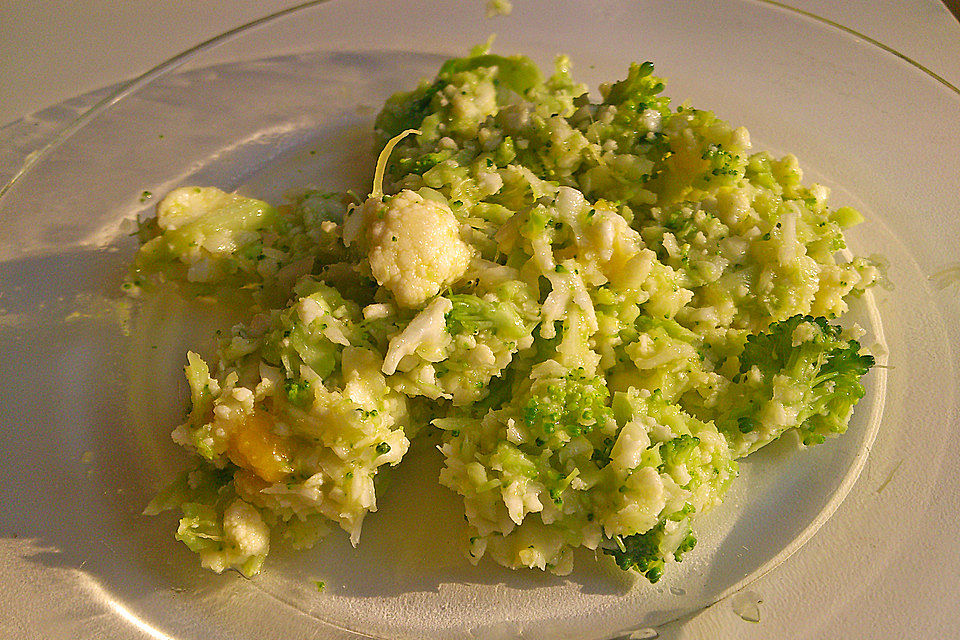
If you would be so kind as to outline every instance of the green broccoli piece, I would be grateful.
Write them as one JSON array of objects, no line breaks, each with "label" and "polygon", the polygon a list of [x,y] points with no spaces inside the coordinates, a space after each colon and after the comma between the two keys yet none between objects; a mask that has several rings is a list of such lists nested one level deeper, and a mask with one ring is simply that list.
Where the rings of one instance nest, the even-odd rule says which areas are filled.
[{"label": "green broccoli piece", "polygon": [[422,175],[427,171],[444,161],[453,156],[453,152],[449,150],[443,150],[438,152],[426,153],[417,157],[406,157],[398,159],[397,164],[398,172],[402,175],[413,174]]},{"label": "green broccoli piece", "polygon": [[286,393],[287,399],[291,404],[298,406],[303,406],[310,402],[311,398],[310,393],[310,384],[308,380],[299,380],[289,379],[284,382],[284,389]]},{"label": "green broccoli piece", "polygon": [[593,199],[616,200],[632,207],[640,207],[654,196],[648,191],[637,187],[646,184],[656,177],[658,161],[669,151],[663,129],[672,116],[669,107],[670,99],[660,94],[664,88],[663,80],[653,75],[653,63],[631,64],[626,77],[618,82],[600,85],[603,102],[590,108],[601,109],[606,105],[616,106],[611,122],[586,118],[577,125],[587,139],[604,148],[612,142],[616,151],[607,152],[601,157],[585,156],[576,176],[585,195]]},{"label": "green broccoli piece", "polygon": [[846,431],[854,406],[866,393],[860,379],[875,363],[873,356],[860,354],[860,344],[855,340],[842,338],[840,326],[830,325],[825,318],[798,315],[771,325],[766,332],[748,337],[741,354],[739,372],[721,401],[717,424],[739,458],[778,438],[788,429],[797,428],[804,445],[821,444],[828,436],[841,434]]},{"label": "green broccoli piece", "polygon": [[[337,369],[343,345],[330,340],[328,329],[335,328],[346,337],[354,338],[355,343],[363,342],[357,327],[360,320],[360,311],[356,304],[343,298],[337,290],[311,278],[303,278],[294,289],[300,297],[297,303],[283,310],[273,312],[271,327],[258,342],[251,342],[249,328],[237,324],[231,340],[221,352],[228,361],[256,362],[258,358],[273,366],[283,368],[291,378],[298,378],[301,364],[307,365],[323,378],[327,378]],[[301,405],[310,402],[309,383],[289,383],[285,389],[290,403]],[[299,310],[306,303],[316,316],[308,323],[303,322]]]},{"label": "green broccoli piece", "polygon": [[222,547],[223,533],[223,510],[236,497],[231,470],[202,465],[194,469],[184,472],[157,495],[144,510],[145,515],[156,515],[169,510],[180,510],[182,514],[176,534],[176,539],[182,542],[192,551],[198,553],[204,551],[217,551]]},{"label": "green broccoli piece", "polygon": [[375,130],[380,138],[385,141],[408,129],[418,129],[429,112],[434,97],[448,83],[442,79],[438,79],[431,83],[423,83],[413,91],[397,93],[389,98],[375,121]]},{"label": "green broccoli piece", "polygon": [[707,146],[706,150],[702,153],[702,158],[708,161],[709,165],[707,170],[709,175],[714,176],[742,176],[744,161],[737,155],[731,153],[723,148],[721,143],[712,143]]},{"label": "green broccoli piece", "polygon": [[648,61],[641,64],[631,63],[626,79],[607,85],[602,85],[600,89],[604,99],[603,103],[607,104],[632,107],[634,110],[646,108],[646,102],[652,99],[663,90],[664,86],[660,79],[652,75],[655,65]]},{"label": "green broccoli piece", "polygon": [[563,378],[540,381],[533,386],[527,399],[523,406],[521,415],[524,423],[532,433],[552,434],[556,431],[560,431],[570,436],[576,436],[591,430],[598,424],[604,423],[612,415],[608,404],[609,392],[604,380],[596,376],[588,376],[581,367],[567,373]]},{"label": "green broccoli piece", "polygon": [[675,561],[681,562],[684,554],[695,547],[697,540],[686,522],[681,523],[676,529],[668,533],[668,521],[664,520],[645,533],[620,538],[619,543],[616,547],[604,548],[604,552],[612,556],[622,570],[635,570],[646,577],[652,583],[656,583],[662,577],[665,565],[665,558],[672,555]]},{"label": "green broccoli piece", "polygon": [[[502,379],[510,376],[506,371],[535,325],[536,313],[530,286],[501,286],[495,291],[472,294],[453,294],[446,297],[452,303],[444,315],[444,328],[451,339],[436,357],[425,359],[392,377],[395,384],[402,385],[403,392],[410,396],[418,395],[434,399],[442,395],[452,400],[454,405],[463,407],[481,401],[490,394],[500,397],[511,390],[503,388]],[[504,398],[486,403],[485,408],[502,407]],[[486,412],[471,409],[470,413],[480,417]]]},{"label": "green broccoli piece", "polygon": [[528,333],[524,319],[514,303],[507,301],[491,302],[477,296],[468,294],[458,294],[449,296],[453,307],[445,316],[447,331],[453,335],[460,334],[475,334],[484,329],[492,330],[506,340],[516,340]]},{"label": "green broccoli piece", "polygon": [[438,78],[443,79],[449,78],[456,73],[490,67],[498,67],[498,77],[504,86],[522,96],[535,87],[542,85],[543,81],[538,67],[529,59],[523,56],[503,56],[492,54],[483,54],[479,55],[448,60],[441,68],[438,74]]},{"label": "green broccoli piece", "polygon": [[659,467],[661,472],[668,472],[668,470],[682,465],[691,469],[700,464],[698,446],[701,440],[693,435],[683,434],[662,444],[659,451],[662,461]]},{"label": "green broccoli piece", "polygon": [[157,206],[157,215],[139,223],[137,235],[141,244],[123,289],[135,296],[169,282],[188,297],[215,296],[219,302],[243,311],[283,307],[292,295],[293,273],[302,274],[302,265],[309,263],[328,265],[340,262],[347,254],[337,235],[323,223],[342,220],[350,195],[307,190],[288,206],[274,207],[260,200],[222,191],[212,187],[182,187],[171,192]]}]

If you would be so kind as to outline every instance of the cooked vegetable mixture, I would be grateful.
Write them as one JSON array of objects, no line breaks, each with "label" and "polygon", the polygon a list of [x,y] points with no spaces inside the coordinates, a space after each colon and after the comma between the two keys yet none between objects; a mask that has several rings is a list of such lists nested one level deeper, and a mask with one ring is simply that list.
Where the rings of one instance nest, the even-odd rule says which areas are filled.
[{"label": "cooked vegetable mixture", "polygon": [[667,566],[695,547],[695,518],[718,503],[737,475],[737,461],[791,431],[809,446],[845,431],[873,360],[846,331],[831,323],[875,280],[876,270],[867,260],[838,261],[845,229],[863,220],[853,208],[829,208],[824,186],[803,184],[797,159],[750,152],[749,134],[687,104],[672,107],[650,63],[631,65],[624,80],[601,86],[599,102],[571,77],[566,57],[546,79],[528,59],[480,52],[444,63],[435,79],[388,99],[375,124],[383,150],[370,197],[310,191],[281,207],[207,186],[175,189],[158,204],[156,218],[141,224],[142,244],[126,288],[138,296],[172,285],[184,295],[210,297],[248,312],[248,320],[224,332],[216,363],[188,353],[186,375],[192,395],[191,410],[172,438],[194,454],[194,467],[153,501],[147,513],[177,508],[182,514],[176,536],[217,573],[231,567],[250,577],[258,572],[273,542],[309,547],[336,524],[358,543],[364,518],[377,509],[377,474],[402,462],[413,439],[439,435],[445,463],[437,481],[462,497],[474,563],[486,555],[504,566],[570,573],[576,546],[599,550],[655,583]]}]

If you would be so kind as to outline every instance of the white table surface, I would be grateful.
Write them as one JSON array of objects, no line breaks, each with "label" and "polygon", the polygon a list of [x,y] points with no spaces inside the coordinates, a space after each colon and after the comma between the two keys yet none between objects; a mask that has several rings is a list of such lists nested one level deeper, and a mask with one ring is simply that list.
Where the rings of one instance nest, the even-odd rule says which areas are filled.
[{"label": "white table surface", "polygon": [[[0,2],[0,76],[4,84],[0,97],[0,124],[5,124],[65,99],[134,77],[176,53],[228,29],[296,3],[285,0],[262,0],[256,4],[234,0],[206,3],[195,0],[126,0],[121,3],[93,0],[78,2],[57,0],[40,3]],[[783,638],[806,637],[841,638],[926,638],[923,622],[911,616],[911,596],[895,586],[865,585],[858,593],[835,594],[837,602],[821,603],[816,612],[798,604],[810,589],[821,589],[830,594],[830,586],[798,584],[793,578],[789,562],[750,587],[762,599],[760,623],[750,624],[737,616],[729,599],[661,632],[661,638]],[[784,3],[821,16],[850,28],[905,55],[956,86],[960,86],[960,23],[939,0],[788,0]],[[960,594],[944,594],[943,605],[954,612],[943,619],[957,622],[956,637],[960,637]],[[816,538],[798,553],[816,553]],[[929,603],[916,608],[929,610]],[[535,0],[514,0],[518,4]],[[819,620],[811,627],[810,618]]]}]

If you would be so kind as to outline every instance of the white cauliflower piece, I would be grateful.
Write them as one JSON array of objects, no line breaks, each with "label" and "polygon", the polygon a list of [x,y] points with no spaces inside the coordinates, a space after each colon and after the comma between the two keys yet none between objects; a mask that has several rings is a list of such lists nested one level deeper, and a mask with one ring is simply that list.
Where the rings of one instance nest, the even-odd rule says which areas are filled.
[{"label": "white cauliflower piece", "polygon": [[372,272],[378,283],[392,292],[400,307],[418,307],[465,274],[474,253],[473,248],[460,238],[459,223],[447,205],[426,199],[411,190],[404,190],[385,202],[372,197],[351,214],[345,225],[344,240],[350,242],[362,236]]},{"label": "white cauliflower piece", "polygon": [[452,310],[453,304],[448,298],[438,297],[412,320],[402,332],[391,339],[382,367],[382,372],[387,375],[394,374],[403,358],[419,351],[426,359],[436,362],[445,358],[444,350],[451,340],[445,329],[445,315]]},{"label": "white cauliflower piece", "polygon": [[259,572],[259,566],[269,551],[270,531],[257,509],[241,499],[236,499],[226,508],[223,518],[223,544],[221,550],[201,552],[201,559],[204,566],[218,573],[232,567],[249,577]]},{"label": "white cauliflower piece", "polygon": [[195,222],[203,216],[226,206],[240,197],[213,187],[181,187],[172,191],[164,197],[157,207],[157,222],[159,227],[166,231],[171,231],[190,223]]},{"label": "white cauliflower piece", "polygon": [[237,498],[226,510],[224,516],[224,532],[228,542],[232,544],[239,553],[247,556],[266,555],[269,548],[269,530],[256,508]]}]

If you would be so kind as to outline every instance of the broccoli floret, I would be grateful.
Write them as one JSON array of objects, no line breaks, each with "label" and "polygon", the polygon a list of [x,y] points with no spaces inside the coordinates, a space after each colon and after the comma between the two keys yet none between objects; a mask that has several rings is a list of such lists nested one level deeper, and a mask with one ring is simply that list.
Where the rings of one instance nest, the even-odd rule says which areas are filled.
[{"label": "broccoli floret", "polygon": [[399,93],[389,98],[375,123],[375,130],[384,141],[407,129],[420,128],[425,117],[431,114],[435,106],[434,99],[451,81],[455,74],[486,68],[496,67],[498,71],[498,78],[502,85],[522,96],[535,87],[542,85],[543,81],[539,70],[529,59],[519,56],[506,57],[492,54],[483,54],[451,59],[442,65],[435,80],[431,83],[423,83],[413,91]]},{"label": "broccoli floret", "polygon": [[567,369],[555,361],[548,360],[518,374],[504,404],[490,410],[480,419],[448,418],[433,422],[444,431],[442,450],[446,463],[439,482],[464,496],[468,523],[475,535],[471,553],[475,560],[486,554],[507,567],[537,567],[563,575],[572,569],[573,549],[584,544],[594,549],[602,536],[600,519],[594,515],[600,505],[593,505],[588,489],[599,480],[600,468],[590,459],[594,451],[588,436],[616,433],[616,425],[604,379],[579,369]]},{"label": "broccoli floret", "polygon": [[447,159],[454,155],[450,150],[437,151],[439,152],[426,153],[418,157],[406,157],[400,158],[397,162],[397,168],[400,175],[411,174],[423,175],[427,171]]},{"label": "broccoli floret", "polygon": [[[356,304],[343,298],[336,289],[309,278],[304,278],[296,285],[296,291],[301,297],[292,306],[271,313],[271,326],[260,338],[251,327],[237,325],[230,340],[221,350],[226,361],[237,361],[254,367],[261,359],[269,365],[282,368],[292,378],[299,378],[301,364],[309,366],[323,379],[332,374],[337,368],[343,346],[352,339],[356,343],[361,343],[361,336],[357,326],[360,313]],[[309,394],[309,382],[296,380],[287,384],[286,389],[289,401],[295,404],[304,402]]]},{"label": "broccoli floret", "polygon": [[643,575],[652,583],[656,583],[662,577],[666,558],[672,555],[675,561],[680,562],[684,554],[695,547],[697,540],[685,522],[669,531],[671,522],[666,519],[647,532],[621,538],[619,546],[603,550],[612,556],[622,570],[635,570]]},{"label": "broccoli floret", "polygon": [[[430,326],[430,332],[417,332],[416,339],[423,343],[423,336],[429,336],[432,346],[422,347],[402,339],[404,334],[391,340],[387,361],[402,364],[393,374],[392,383],[406,394],[434,399],[441,397],[452,400],[454,405],[462,407],[482,400],[491,393],[498,398],[511,391],[502,384],[506,369],[525,342],[530,343],[530,333],[535,324],[535,309],[529,286],[504,286],[482,295],[457,294],[435,300],[420,315],[424,320],[413,320],[409,326]],[[408,350],[401,360],[389,358],[395,347]],[[488,408],[501,406],[505,397],[486,404]],[[469,410],[479,418],[486,412]],[[442,306],[432,311],[438,300]]]},{"label": "broccoli floret", "polygon": [[732,176],[740,177],[743,173],[744,160],[739,156],[724,149],[721,143],[714,143],[708,145],[702,154],[702,159],[707,160],[708,164],[705,177]]},{"label": "broccoli floret", "polygon": [[431,83],[423,83],[414,91],[397,93],[389,98],[375,121],[375,130],[380,138],[385,141],[397,135],[404,130],[420,128],[424,118],[430,113],[430,107],[434,97],[448,83],[444,80],[439,78]]},{"label": "broccoli floret", "polygon": [[492,302],[471,294],[458,294],[449,296],[453,307],[445,316],[447,331],[452,334],[475,334],[485,329],[492,330],[507,340],[516,340],[528,333],[524,320],[515,304],[510,301],[502,301]]},{"label": "broccoli floret", "polygon": [[269,531],[260,511],[238,497],[231,469],[220,469],[201,463],[196,469],[184,473],[154,498],[144,511],[144,515],[155,515],[168,510],[179,510],[182,514],[175,537],[192,551],[199,554],[203,565],[219,573],[228,568],[234,568],[249,578],[258,572],[269,550]]},{"label": "broccoli floret", "polygon": [[695,465],[699,464],[699,449],[700,439],[694,436],[686,434],[683,434],[662,444],[659,451],[662,462],[659,468],[663,473],[672,468],[682,466],[691,468]]},{"label": "broccoli floret", "polygon": [[663,90],[664,86],[660,79],[652,75],[654,68],[654,64],[648,61],[641,64],[632,63],[626,78],[613,84],[601,86],[601,92],[604,97],[604,104],[626,106],[634,110],[646,108],[646,103],[652,100]]},{"label": "broccoli floret", "polygon": [[611,415],[611,411],[608,405],[609,392],[604,381],[599,377],[586,375],[583,369],[579,368],[568,373],[562,378],[542,382],[534,386],[523,406],[522,415],[523,422],[532,433],[551,434],[559,430],[571,436],[576,436],[591,429]]},{"label": "broccoli floret", "polygon": [[284,385],[284,389],[286,393],[288,402],[294,405],[301,406],[305,405],[310,399],[310,384],[308,380],[296,380],[290,379],[285,381]]},{"label": "broccoli floret", "polygon": [[872,356],[861,353],[858,341],[842,337],[840,326],[831,325],[823,318],[797,315],[784,321],[772,324],[766,332],[748,337],[741,355],[739,372],[721,400],[717,426],[731,443],[731,448],[741,457],[780,437],[787,430],[796,428],[805,446],[822,443],[827,436],[842,434],[847,428],[854,405],[863,397],[865,390],[860,379],[876,363]]},{"label": "broccoli floret", "polygon": [[613,549],[608,551],[614,558],[620,568],[626,571],[632,569],[644,575],[652,583],[657,582],[663,574],[664,562],[660,549],[660,540],[662,536],[663,527],[662,523],[646,533],[626,537],[622,539],[623,549]]},{"label": "broccoli floret", "polygon": [[586,156],[577,176],[582,192],[592,199],[597,198],[620,201],[631,206],[643,206],[643,201],[650,202],[651,193],[637,186],[647,184],[657,173],[656,163],[668,150],[662,128],[670,118],[669,99],[659,94],[665,88],[661,79],[652,75],[653,63],[632,64],[625,79],[599,87],[604,101],[596,107],[601,111],[608,105],[615,106],[611,121],[606,122],[601,119],[584,120],[578,124],[586,138],[605,148],[612,142],[616,151],[608,151],[601,157],[593,158]]}]

